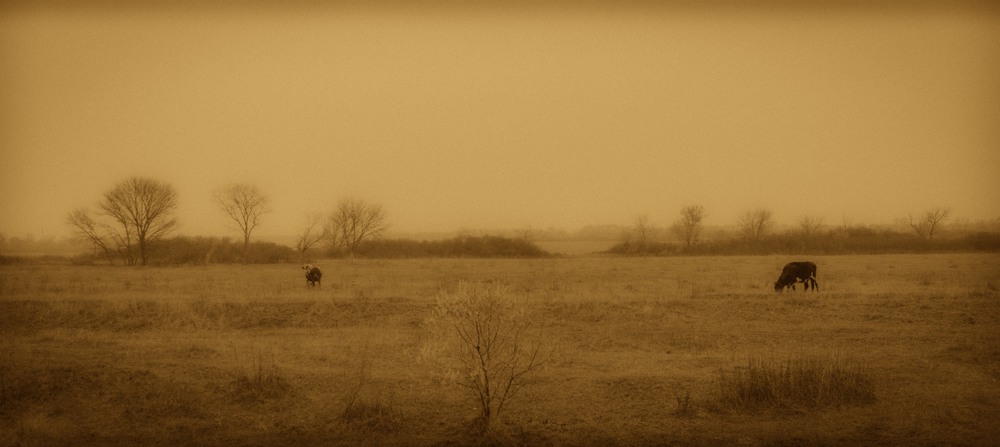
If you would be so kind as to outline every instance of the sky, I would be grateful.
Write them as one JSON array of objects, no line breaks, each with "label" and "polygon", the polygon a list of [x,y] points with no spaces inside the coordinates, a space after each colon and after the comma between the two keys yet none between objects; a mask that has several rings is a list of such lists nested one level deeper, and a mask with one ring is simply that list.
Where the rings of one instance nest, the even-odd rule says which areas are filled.
[{"label": "sky", "polygon": [[94,207],[104,192],[129,176],[151,177],[171,184],[178,192],[179,235],[239,235],[211,199],[214,192],[232,183],[254,183],[270,198],[272,210],[257,229],[259,235],[295,235],[312,214],[327,214],[345,197],[381,204],[395,232],[443,232],[473,229],[566,228],[611,224],[628,225],[642,214],[655,226],[668,226],[688,204],[706,207],[708,225],[727,225],[748,208],[768,207],[778,223],[793,224],[804,215],[823,216],[827,223],[890,223],[940,205],[952,208],[954,218],[973,221],[1000,218],[1000,4],[993,2],[724,2],[499,2],[500,6],[474,2],[178,2],[3,2],[0,18],[0,234],[57,237],[71,234],[64,217],[77,207]]}]

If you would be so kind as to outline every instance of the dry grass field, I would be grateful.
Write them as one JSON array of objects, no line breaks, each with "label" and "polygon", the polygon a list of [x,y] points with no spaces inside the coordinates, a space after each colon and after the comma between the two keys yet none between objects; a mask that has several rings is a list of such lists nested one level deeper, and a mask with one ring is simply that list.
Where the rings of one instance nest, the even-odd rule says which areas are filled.
[{"label": "dry grass field", "polygon": [[[789,257],[572,258],[528,260],[319,261],[325,273],[321,290],[308,289],[299,265],[144,268],[68,266],[4,266],[0,275],[0,445],[260,445],[804,445],[997,445],[1000,431],[1000,256],[993,254],[808,256],[818,265],[819,293],[774,293],[771,285]],[[474,396],[440,368],[431,333],[442,333],[429,317],[441,297],[454,292],[461,282],[474,284],[493,279],[506,284],[512,298],[538,323],[548,355],[485,436],[470,427],[479,410]],[[862,391],[820,391],[805,397],[743,405],[734,401],[733,384],[762,370],[775,373],[778,380],[803,378],[802,364],[835,369],[824,377],[851,375]]]}]

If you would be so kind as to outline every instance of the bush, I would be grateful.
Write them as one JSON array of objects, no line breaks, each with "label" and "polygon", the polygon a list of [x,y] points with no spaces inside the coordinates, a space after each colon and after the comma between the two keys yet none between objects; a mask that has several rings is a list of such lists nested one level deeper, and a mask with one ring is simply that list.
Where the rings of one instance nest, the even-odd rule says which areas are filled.
[{"label": "bush", "polygon": [[266,353],[259,347],[250,347],[246,353],[236,352],[236,367],[231,375],[232,379],[229,384],[229,392],[234,399],[240,401],[252,401],[275,398],[285,395],[291,388],[290,384],[281,373],[271,352]]},{"label": "bush", "polygon": [[966,236],[961,239],[960,242],[964,248],[973,251],[977,251],[996,252],[1000,251],[1000,234],[994,233],[978,232]]},{"label": "bush", "polygon": [[648,243],[639,251],[634,244],[620,243],[607,250],[608,253],[626,255],[754,255],[799,254],[826,255],[851,254],[925,253],[938,252],[1000,252],[1000,234],[984,232],[958,235],[948,238],[939,238],[929,241],[911,232],[900,232],[890,228],[859,226],[837,227],[808,237],[800,232],[792,231],[764,236],[755,243],[739,237],[723,237],[689,246],[673,243]]},{"label": "bush", "polygon": [[509,403],[528,383],[529,376],[541,367],[544,360],[541,347],[542,336],[536,332],[537,328],[522,302],[517,301],[506,286],[496,281],[480,284],[460,283],[455,293],[441,295],[427,323],[445,348],[444,357],[452,362],[445,363],[446,375],[455,384],[470,391],[480,410],[476,424],[483,432],[487,432]]},{"label": "bush", "polygon": [[722,404],[727,407],[743,411],[778,408],[783,409],[818,408],[869,404],[875,401],[874,388],[870,374],[864,366],[849,360],[831,357],[820,359],[790,359],[783,363],[768,359],[749,359],[747,366],[729,372],[721,371],[719,380]]},{"label": "bush", "polygon": [[665,243],[650,242],[640,245],[627,242],[623,242],[615,245],[607,250],[608,253],[634,256],[653,255],[664,255],[676,251],[671,244]]},{"label": "bush", "polygon": [[291,262],[298,259],[298,255],[292,248],[265,241],[251,242],[248,247],[245,260],[242,243],[236,243],[228,238],[204,237],[187,237],[181,236],[160,241],[150,251],[150,265],[192,265],[217,263],[230,264],[240,263],[261,264]]},{"label": "bush", "polygon": [[358,256],[369,258],[410,258],[429,257],[452,258],[459,257],[482,258],[538,258],[550,255],[530,241],[496,236],[482,236],[480,237],[460,237],[437,241],[420,241],[401,239],[389,239],[366,241],[362,242],[354,252]]},{"label": "bush", "polygon": [[361,354],[355,357],[359,359],[356,381],[349,396],[341,417],[344,421],[367,430],[386,433],[399,431],[403,424],[403,415],[392,403],[389,399],[383,397],[381,387],[373,382],[371,369],[373,356],[370,345],[366,344]]}]

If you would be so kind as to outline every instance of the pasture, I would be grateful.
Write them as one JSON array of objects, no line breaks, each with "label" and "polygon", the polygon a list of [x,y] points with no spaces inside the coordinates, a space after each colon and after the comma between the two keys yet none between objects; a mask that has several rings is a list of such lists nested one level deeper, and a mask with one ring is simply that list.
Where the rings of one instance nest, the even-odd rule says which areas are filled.
[{"label": "pasture", "polygon": [[[2,266],[0,276],[0,445],[747,445],[996,445],[1000,428],[1000,256],[991,254],[623,258],[596,257],[526,260],[474,260],[316,261],[324,272],[322,289],[308,289],[300,265],[203,266],[144,268],[73,266]],[[472,394],[435,368],[428,317],[439,299],[463,281],[473,283],[500,280],[539,322],[550,356],[506,409],[490,437],[481,437],[468,428],[478,409]],[[861,403],[738,408],[721,398],[721,379],[758,361],[780,363],[796,360],[855,363],[869,378],[875,399]],[[786,261],[809,260],[818,264],[819,293],[774,293],[773,284]]]}]

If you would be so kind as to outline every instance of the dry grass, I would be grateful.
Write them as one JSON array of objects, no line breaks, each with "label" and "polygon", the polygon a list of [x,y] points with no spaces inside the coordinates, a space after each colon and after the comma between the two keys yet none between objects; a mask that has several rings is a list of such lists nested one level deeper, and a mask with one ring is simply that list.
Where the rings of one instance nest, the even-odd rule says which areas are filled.
[{"label": "dry grass", "polygon": [[[308,290],[297,266],[221,266],[166,268],[44,267],[6,266],[0,270],[0,445],[665,445],[991,445],[1000,435],[994,415],[1000,407],[1000,255],[816,256],[821,292],[775,295],[769,288],[788,257],[594,258],[531,260],[429,260],[326,263],[323,289]],[[546,337],[557,353],[512,402],[497,430],[482,439],[468,429],[478,410],[466,393],[434,371],[429,329],[423,326],[441,293],[454,293],[460,281],[473,282],[500,279],[544,321]],[[780,398],[759,404],[727,404],[721,397],[725,383],[768,384]]]},{"label": "dry grass", "polygon": [[362,352],[355,360],[357,364],[355,382],[349,392],[346,404],[341,416],[344,421],[353,426],[361,429],[384,433],[390,433],[398,431],[403,425],[403,414],[394,405],[384,386],[373,381],[372,369],[375,355],[370,340],[365,342]]},{"label": "dry grass", "polygon": [[274,353],[259,346],[251,346],[242,351],[234,349],[236,365],[231,372],[231,379],[228,385],[229,392],[236,400],[247,401],[278,398],[292,393],[290,384],[276,363]]},{"label": "dry grass", "polygon": [[778,408],[783,409],[804,410],[851,405],[867,405],[876,401],[872,373],[863,365],[851,360],[838,357],[805,358],[799,357],[780,361],[770,358],[755,358],[748,361],[746,366],[721,372],[719,380],[720,390],[720,400],[725,407],[746,411]]}]

